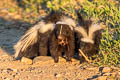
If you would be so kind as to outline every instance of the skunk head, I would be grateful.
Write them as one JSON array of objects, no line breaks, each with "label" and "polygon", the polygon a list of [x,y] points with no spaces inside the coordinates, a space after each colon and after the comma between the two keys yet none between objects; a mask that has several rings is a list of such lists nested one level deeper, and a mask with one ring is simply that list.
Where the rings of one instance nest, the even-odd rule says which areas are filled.
[{"label": "skunk head", "polygon": [[74,20],[70,19],[72,18],[63,17],[60,21],[56,22],[55,31],[56,38],[58,39],[58,44],[62,46],[64,46],[68,44],[68,40],[70,36],[73,31],[73,26],[74,28],[75,24]]},{"label": "skunk head", "polygon": [[80,48],[83,52],[87,54],[93,50],[94,46],[94,44],[86,42],[82,42],[81,40],[80,44]]},{"label": "skunk head", "polygon": [[97,24],[92,24],[88,26],[86,27],[88,28],[84,28],[84,26],[80,26],[75,28],[75,30],[78,34],[77,35],[78,39],[78,43],[79,47],[77,48],[80,48],[83,52],[87,54],[93,52],[91,51],[97,50],[100,42],[100,40],[102,36],[101,35],[101,31],[103,28],[101,25]]},{"label": "skunk head", "polygon": [[62,24],[56,24],[55,31],[56,37],[58,41],[58,44],[62,46],[68,45],[67,44],[67,39],[69,32],[70,30],[71,32],[71,30],[68,25]]}]

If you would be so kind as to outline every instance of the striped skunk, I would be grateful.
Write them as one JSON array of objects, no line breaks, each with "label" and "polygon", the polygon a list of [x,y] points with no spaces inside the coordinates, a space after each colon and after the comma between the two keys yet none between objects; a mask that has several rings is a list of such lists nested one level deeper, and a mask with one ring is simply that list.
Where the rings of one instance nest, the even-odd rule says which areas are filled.
[{"label": "striped skunk", "polygon": [[54,62],[58,62],[59,60],[59,56],[65,55],[66,59],[66,61],[71,61],[71,59],[73,56],[75,52],[75,47],[74,32],[74,28],[76,25],[75,21],[71,18],[64,16],[61,18],[62,19],[57,22],[56,23],[55,29],[53,31],[51,35],[50,42],[50,51],[51,55],[54,59]]},{"label": "striped skunk", "polygon": [[71,61],[71,58],[74,54],[75,45],[74,44],[74,28],[76,25],[74,20],[73,19],[66,16],[62,13],[51,13],[46,17],[44,18],[34,26],[29,29],[21,38],[14,47],[15,51],[14,57],[16,58],[20,58],[24,56],[25,57],[33,59],[34,57],[39,56],[44,56],[51,55],[54,59],[55,62],[58,62],[58,58],[63,55],[63,53],[65,54],[66,58],[67,61]]},{"label": "striped skunk", "polygon": [[61,14],[57,13],[52,13],[54,12],[50,13],[47,17],[44,18],[39,22],[28,30],[21,38],[17,43],[17,44],[14,45],[15,52],[14,57],[16,58],[20,58],[24,56],[25,57],[29,58],[33,58],[37,56],[47,56],[48,54],[48,46],[49,38],[51,33],[54,29],[55,27],[55,23],[61,18]]},{"label": "striped skunk", "polygon": [[78,13],[78,17],[79,21],[78,20],[78,25],[75,29],[76,36],[75,41],[76,39],[76,43],[77,53],[79,49],[88,57],[92,57],[93,55],[98,53],[99,49],[100,39],[102,38],[102,34],[103,26],[102,26],[99,24],[95,24],[90,20],[85,20],[81,17],[80,13]]}]

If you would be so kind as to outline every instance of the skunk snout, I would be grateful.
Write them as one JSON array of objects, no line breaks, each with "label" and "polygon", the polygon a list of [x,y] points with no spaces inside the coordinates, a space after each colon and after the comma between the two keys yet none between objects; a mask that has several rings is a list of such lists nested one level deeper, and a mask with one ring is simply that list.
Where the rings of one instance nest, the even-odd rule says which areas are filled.
[{"label": "skunk snout", "polygon": [[80,45],[80,49],[84,52],[88,52],[92,50],[93,46],[93,44],[89,43],[81,42]]},{"label": "skunk snout", "polygon": [[67,43],[67,39],[64,37],[60,35],[58,37],[58,44],[62,46],[65,46]]}]

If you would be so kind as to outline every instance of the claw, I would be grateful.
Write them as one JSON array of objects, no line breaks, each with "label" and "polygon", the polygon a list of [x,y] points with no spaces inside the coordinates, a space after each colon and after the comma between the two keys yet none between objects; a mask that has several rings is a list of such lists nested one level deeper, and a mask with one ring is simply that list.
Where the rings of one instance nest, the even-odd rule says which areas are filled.
[{"label": "claw", "polygon": [[66,60],[68,62],[72,62],[71,58],[67,57]]},{"label": "claw", "polygon": [[55,64],[56,62],[57,64],[59,60],[56,56],[54,59]]}]

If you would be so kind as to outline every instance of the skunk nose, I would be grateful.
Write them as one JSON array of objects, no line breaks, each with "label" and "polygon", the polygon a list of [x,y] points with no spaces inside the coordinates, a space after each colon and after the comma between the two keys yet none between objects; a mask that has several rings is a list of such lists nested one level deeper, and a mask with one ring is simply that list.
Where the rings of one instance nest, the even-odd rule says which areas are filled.
[{"label": "skunk nose", "polygon": [[63,40],[59,40],[59,44],[63,46],[65,45],[65,41]]},{"label": "skunk nose", "polygon": [[60,44],[65,45],[65,43],[63,42]]},{"label": "skunk nose", "polygon": [[65,43],[63,39],[61,42],[61,45],[64,45]]},{"label": "skunk nose", "polygon": [[64,43],[61,43],[61,45],[64,45]]}]

